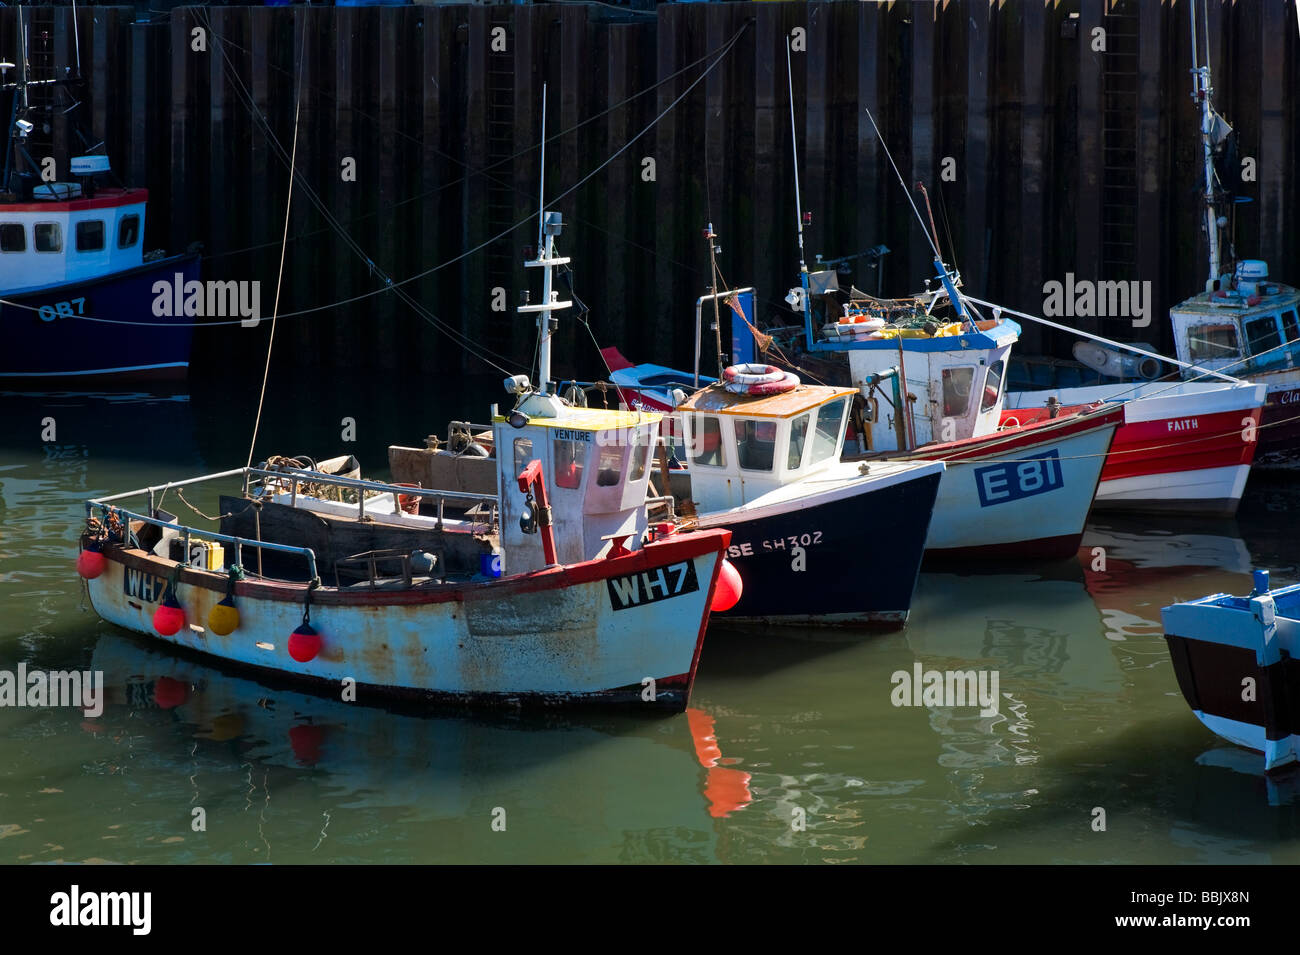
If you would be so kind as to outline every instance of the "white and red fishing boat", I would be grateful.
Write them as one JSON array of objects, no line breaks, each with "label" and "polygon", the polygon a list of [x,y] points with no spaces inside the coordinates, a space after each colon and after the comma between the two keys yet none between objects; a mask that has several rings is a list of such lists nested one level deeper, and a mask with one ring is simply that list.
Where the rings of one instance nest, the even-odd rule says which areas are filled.
[{"label": "white and red fishing boat", "polygon": [[[443,524],[442,492],[288,467],[245,468],[89,500],[79,566],[96,613],[118,626],[239,664],[331,686],[424,699],[513,704],[618,703],[681,710],[689,698],[716,590],[724,607],[740,596],[734,570],[723,575],[729,531],[712,530],[650,538],[647,511],[649,456],[661,418],[651,413],[576,408],[518,375],[505,383],[517,400],[509,414],[492,413],[501,530],[466,522]],[[231,479],[239,481],[239,497],[224,498],[217,531],[182,525],[157,505],[166,489]],[[544,213],[540,256],[526,265],[544,270],[542,302],[519,309],[536,315],[542,337],[541,372],[549,380],[551,312],[568,305],[552,293],[552,269],[569,261],[553,253],[560,215]],[[310,505],[325,498],[319,488],[332,488],[355,504],[355,516],[320,517]],[[408,514],[402,504],[414,497],[438,502],[431,520]],[[387,521],[368,520],[366,510],[384,512],[375,497],[390,504]]]},{"label": "white and red fishing boat", "polygon": [[[53,116],[70,114],[86,97],[79,68],[61,76],[33,77],[28,67],[23,7],[19,7],[19,64],[0,64],[0,112],[8,118],[0,197],[0,327],[7,345],[0,363],[0,386],[66,386],[76,383],[176,380],[186,377],[190,356],[193,314],[168,308],[164,317],[153,307],[163,290],[168,303],[198,289],[199,255],[192,253],[168,256],[144,250],[148,190],[112,184],[109,157],[101,154],[69,156],[69,181],[48,181],[29,150],[34,129],[51,127]],[[66,91],[67,103],[55,99]]]},{"label": "white and red fishing boat", "polygon": [[1105,401],[1122,403],[1123,418],[1101,476],[1095,504],[1102,509],[1175,512],[1208,516],[1232,516],[1237,510],[1257,448],[1265,386],[1245,382],[1218,384],[1199,382],[1150,382],[1009,393],[1003,423],[1031,423],[1047,419],[1053,413],[1066,413],[1086,403]]}]

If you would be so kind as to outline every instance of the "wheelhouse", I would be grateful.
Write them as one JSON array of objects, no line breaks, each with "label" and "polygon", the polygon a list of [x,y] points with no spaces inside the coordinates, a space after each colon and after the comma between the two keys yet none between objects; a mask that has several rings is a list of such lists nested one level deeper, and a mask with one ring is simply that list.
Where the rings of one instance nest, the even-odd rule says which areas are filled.
[{"label": "wheelhouse", "polygon": [[[540,460],[548,489],[559,562],[575,563],[605,555],[621,537],[634,550],[648,525],[646,504],[652,454],[662,416],[656,413],[577,408],[539,399],[524,403],[524,416],[493,415],[493,427],[497,462],[502,544],[509,557],[509,573],[520,573],[547,567],[539,535],[526,528],[533,507],[526,504],[517,491],[518,477],[532,460]],[[536,412],[554,409],[554,416]]]},{"label": "wheelhouse", "polygon": [[854,389],[802,385],[785,394],[760,397],[732,394],[719,383],[697,392],[678,407],[686,456],[691,475],[691,496],[703,512],[741,506],[778,487],[807,478],[840,460],[846,425]]},{"label": "wheelhouse", "polygon": [[[1236,289],[1200,293],[1170,310],[1178,359],[1212,370],[1223,370],[1238,376],[1293,368],[1300,364],[1300,291],[1289,286],[1265,282],[1245,284],[1238,280]],[[1194,369],[1184,369],[1185,378],[1198,375]]]},{"label": "wheelhouse", "polygon": [[69,197],[74,193],[52,188],[36,188],[30,202],[0,203],[0,288],[7,294],[17,294],[74,282],[92,280],[137,267],[143,264],[143,243],[147,189],[99,189],[94,198]]}]

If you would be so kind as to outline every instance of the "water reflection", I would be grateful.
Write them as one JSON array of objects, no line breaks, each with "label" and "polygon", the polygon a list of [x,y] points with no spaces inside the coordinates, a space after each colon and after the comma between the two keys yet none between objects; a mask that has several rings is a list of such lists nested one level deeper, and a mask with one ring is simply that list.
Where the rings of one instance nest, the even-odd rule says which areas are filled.
[{"label": "water reflection", "polygon": [[[743,784],[712,766],[702,774],[700,764],[708,762],[707,714],[651,722],[638,717],[434,716],[330,699],[242,675],[108,631],[96,643],[91,665],[104,672],[109,695],[102,720],[82,722],[100,744],[96,763],[105,772],[144,782],[164,815],[206,807],[209,833],[186,840],[206,846],[175,855],[171,862],[213,851],[234,862],[253,859],[341,861],[355,839],[366,839],[366,856],[425,862],[445,857],[450,846],[502,862],[512,857],[620,861],[711,861],[707,804],[717,816],[747,803]],[[491,829],[496,810],[503,810],[504,832]],[[220,828],[237,838],[212,838]]]}]

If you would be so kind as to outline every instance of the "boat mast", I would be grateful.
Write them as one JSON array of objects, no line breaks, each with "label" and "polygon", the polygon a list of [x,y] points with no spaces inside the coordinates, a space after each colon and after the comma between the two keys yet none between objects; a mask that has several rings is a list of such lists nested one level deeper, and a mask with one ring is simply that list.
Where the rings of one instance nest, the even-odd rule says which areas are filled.
[{"label": "boat mast", "polygon": [[542,301],[537,304],[523,304],[517,309],[520,314],[536,313],[539,338],[539,379],[536,394],[542,397],[547,396],[551,373],[551,341],[559,322],[551,312],[572,306],[572,301],[557,301],[557,293],[553,291],[553,270],[555,266],[567,264],[571,259],[554,255],[554,239],[562,230],[561,213],[545,211],[544,191],[545,123],[547,87],[544,83],[543,90],[541,130],[541,170],[539,192],[539,211],[538,258],[525,262],[525,267],[541,267],[543,271]]},{"label": "boat mast", "polygon": [[795,117],[790,47],[791,41],[787,40],[786,47],[787,73],[791,127],[792,162],[795,184],[796,214],[797,235],[801,278],[805,295],[805,309],[808,308],[807,300],[809,287],[804,247],[803,226],[803,217],[799,182],[797,144],[797,127]]},{"label": "boat mast", "polygon": [[[716,262],[716,254],[719,250],[715,242],[717,236],[713,229],[713,224],[709,222],[704,235],[709,247],[711,271],[711,282],[710,289],[713,307],[713,319],[712,328],[715,340],[715,350],[718,362],[718,379],[724,378],[725,362],[723,354],[720,327],[720,316],[718,300],[718,270]],[[696,380],[695,384],[698,389],[698,344],[697,347]]]},{"label": "boat mast", "polygon": [[1221,267],[1218,217],[1216,213],[1212,138],[1215,127],[1215,115],[1211,106],[1212,89],[1209,60],[1209,38],[1207,32],[1205,64],[1199,64],[1199,40],[1196,13],[1196,0],[1189,0],[1193,86],[1192,97],[1200,106],[1205,189],[1206,225],[1208,241],[1208,274],[1205,291],[1212,291],[1220,276]]}]

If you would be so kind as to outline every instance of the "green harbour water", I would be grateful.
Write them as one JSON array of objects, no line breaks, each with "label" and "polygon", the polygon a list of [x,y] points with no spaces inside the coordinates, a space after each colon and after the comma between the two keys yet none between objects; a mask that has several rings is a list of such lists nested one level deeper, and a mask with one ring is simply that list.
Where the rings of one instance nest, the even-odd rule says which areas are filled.
[{"label": "green harbour water", "polygon": [[[1228,747],[1197,722],[1179,694],[1158,619],[1161,605],[1218,591],[1248,592],[1252,567],[1269,568],[1275,585],[1297,581],[1299,488],[1255,474],[1237,520],[1208,522],[1093,516],[1079,558],[1046,565],[926,570],[906,630],[886,635],[710,627],[691,708],[683,715],[425,712],[342,702],[175,651],[102,622],[89,609],[74,563],[85,498],[244,464],[253,414],[212,387],[191,397],[0,395],[0,668],[102,670],[108,701],[97,719],[70,708],[0,707],[0,863],[144,863],[1300,863],[1300,785],[1262,777],[1260,757]],[[298,383],[284,379],[272,387],[258,453],[358,454],[368,476],[384,476],[388,443],[416,444],[468,409],[440,407],[409,387],[395,416],[374,400],[328,393],[307,407],[294,400]],[[998,671],[1000,712],[986,718],[976,709],[893,705],[894,674],[915,672],[920,669]],[[864,527],[862,576],[889,556]],[[482,421],[496,395],[485,385],[469,399]],[[339,443],[342,417],[356,418],[357,444]],[[41,440],[45,418],[55,419],[56,439]],[[197,493],[189,500],[202,510],[216,501]],[[193,830],[196,808],[206,817],[206,831]]]}]

